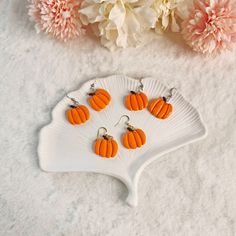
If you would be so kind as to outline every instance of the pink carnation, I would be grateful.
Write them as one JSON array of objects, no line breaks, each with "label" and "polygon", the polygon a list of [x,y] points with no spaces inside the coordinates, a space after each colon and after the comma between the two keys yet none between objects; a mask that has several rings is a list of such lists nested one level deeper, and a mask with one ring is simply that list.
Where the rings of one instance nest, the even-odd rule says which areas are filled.
[{"label": "pink carnation", "polygon": [[225,49],[231,49],[233,44],[236,40],[236,7],[235,0],[233,3],[229,0],[200,0],[194,2],[194,9],[190,13],[189,17],[183,21],[182,26],[182,34],[188,45],[198,52],[205,53],[211,53],[215,54],[220,52]]},{"label": "pink carnation", "polygon": [[29,14],[32,20],[36,23],[35,27],[38,32],[42,31],[52,35],[58,39],[65,41],[78,37],[83,31],[79,13],[80,1],[78,0],[30,0],[29,10]]}]

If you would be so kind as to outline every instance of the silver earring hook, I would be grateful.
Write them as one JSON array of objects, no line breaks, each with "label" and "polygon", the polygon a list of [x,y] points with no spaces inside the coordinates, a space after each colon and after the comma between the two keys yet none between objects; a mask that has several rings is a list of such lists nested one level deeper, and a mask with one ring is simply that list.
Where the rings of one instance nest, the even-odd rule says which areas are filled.
[{"label": "silver earring hook", "polygon": [[140,78],[139,81],[140,84],[138,88],[138,92],[143,91],[144,86],[142,82],[142,78]]},{"label": "silver earring hook", "polygon": [[90,85],[90,89],[94,91],[95,90],[95,86],[97,81],[96,80]]},{"label": "silver earring hook", "polygon": [[96,80],[90,85],[90,87],[89,92],[86,94],[90,95],[94,95],[94,94],[96,90],[95,88]]},{"label": "silver earring hook", "polygon": [[130,119],[128,115],[122,115],[119,120],[115,125],[115,127],[119,124],[124,117],[127,119],[125,123],[126,125],[130,125],[129,124]]},{"label": "silver earring hook", "polygon": [[166,98],[167,103],[170,99],[170,97],[171,99],[174,93],[174,91],[177,91],[177,88],[174,87],[169,90],[169,94],[170,95],[166,96]]},{"label": "silver earring hook", "polygon": [[77,105],[78,107],[79,103],[76,99],[71,97],[67,94],[66,93],[66,97],[70,99],[76,107]]},{"label": "silver earring hook", "polygon": [[131,118],[127,115],[122,115],[119,120],[115,125],[116,126],[121,122],[122,118],[126,117],[125,118],[127,119],[125,123],[126,127],[129,131],[134,131],[135,129],[136,128],[129,123],[130,119]]},{"label": "silver earring hook", "polygon": [[100,135],[100,131],[103,130],[105,131],[103,135],[100,136],[106,135],[107,131],[108,130],[104,127],[100,127],[97,132],[97,137],[98,139]]},{"label": "silver earring hook", "polygon": [[96,88],[95,87],[95,82],[91,84],[90,87],[92,89]]},{"label": "silver earring hook", "polygon": [[177,88],[174,87],[170,89],[170,94],[172,98],[173,95],[173,91],[177,91]]}]

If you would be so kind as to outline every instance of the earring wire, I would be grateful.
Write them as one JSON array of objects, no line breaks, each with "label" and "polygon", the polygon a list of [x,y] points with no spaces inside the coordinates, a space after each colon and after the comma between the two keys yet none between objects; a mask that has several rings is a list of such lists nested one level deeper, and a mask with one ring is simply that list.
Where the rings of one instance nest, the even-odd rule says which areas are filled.
[{"label": "earring wire", "polygon": [[177,91],[177,88],[174,87],[170,89],[169,94],[166,98],[166,99],[168,102],[173,95],[174,91]]},{"label": "earring wire", "polygon": [[104,127],[100,127],[97,132],[97,138],[99,138],[100,134],[100,130],[104,129],[103,130],[106,132],[102,135],[105,135],[107,133],[107,129]]},{"label": "earring wire", "polygon": [[125,118],[128,120],[124,123],[127,125],[129,125],[130,117],[127,115],[122,115],[119,120],[115,125],[115,127],[121,122],[122,118],[126,117]]},{"label": "earring wire", "polygon": [[76,99],[71,97],[67,94],[66,93],[66,97],[70,99],[74,104],[75,105],[79,105],[79,103]]},{"label": "earring wire", "polygon": [[138,91],[140,91],[138,92],[143,91],[144,86],[142,82],[142,78],[139,79],[140,86],[139,84]]}]

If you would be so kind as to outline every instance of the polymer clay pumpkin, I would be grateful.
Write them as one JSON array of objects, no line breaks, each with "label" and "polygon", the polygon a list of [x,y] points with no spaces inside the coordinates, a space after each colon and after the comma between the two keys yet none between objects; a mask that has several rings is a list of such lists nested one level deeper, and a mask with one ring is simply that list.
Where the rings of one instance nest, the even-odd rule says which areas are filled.
[{"label": "polymer clay pumpkin", "polygon": [[96,139],[94,147],[94,152],[98,155],[105,158],[112,158],[116,156],[118,150],[118,146],[117,142],[113,139],[113,137],[106,134],[101,137]]},{"label": "polymer clay pumpkin", "polygon": [[85,123],[90,117],[90,115],[89,111],[87,107],[83,105],[79,105],[75,106],[76,105],[70,105],[71,109],[67,110],[66,115],[69,122],[73,125],[77,125]]},{"label": "polymer clay pumpkin", "polygon": [[147,107],[148,105],[148,99],[144,92],[138,91],[140,92],[130,91],[130,94],[125,97],[125,105],[128,110],[135,111],[141,110]]},{"label": "polymer clay pumpkin", "polygon": [[111,96],[110,95],[106,90],[102,89],[97,89],[88,94],[90,96],[91,96],[88,100],[88,101],[90,105],[94,110],[99,111],[103,110],[109,104],[111,100]]},{"label": "polymer clay pumpkin", "polygon": [[166,98],[165,97],[161,98],[153,99],[150,103],[148,109],[152,115],[153,115],[157,118],[161,119],[165,119],[169,117],[171,114],[173,110],[173,108],[171,104],[167,102]]},{"label": "polymer clay pumpkin", "polygon": [[143,130],[139,129],[135,129],[134,127],[130,126],[128,126],[127,130],[128,130],[127,132],[123,134],[122,140],[124,147],[126,147],[128,149],[135,149],[140,147],[146,143],[146,136]]}]

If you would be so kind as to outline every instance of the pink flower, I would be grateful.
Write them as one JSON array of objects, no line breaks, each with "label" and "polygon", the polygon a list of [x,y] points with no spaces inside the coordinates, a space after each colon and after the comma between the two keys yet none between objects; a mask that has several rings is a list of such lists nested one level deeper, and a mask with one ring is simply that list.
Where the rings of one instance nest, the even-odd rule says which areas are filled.
[{"label": "pink flower", "polygon": [[44,32],[52,35],[56,38],[65,41],[78,37],[83,31],[82,26],[80,19],[79,9],[80,7],[80,0],[30,0],[29,10],[29,14],[32,20],[36,23],[35,27],[37,32],[43,31]]},{"label": "pink flower", "polygon": [[236,40],[236,4],[230,0],[200,0],[194,2],[194,9],[190,13],[189,17],[182,22],[182,31],[183,37],[186,41],[188,45],[198,52],[212,54],[210,53],[216,54],[220,52],[225,49],[231,49],[233,44]]}]

